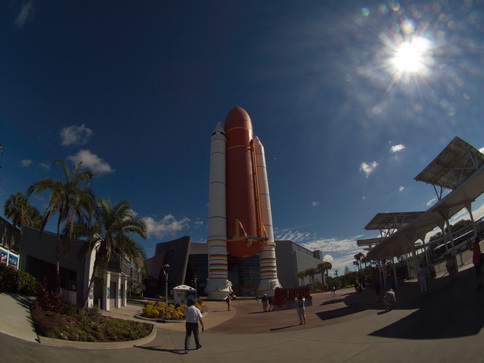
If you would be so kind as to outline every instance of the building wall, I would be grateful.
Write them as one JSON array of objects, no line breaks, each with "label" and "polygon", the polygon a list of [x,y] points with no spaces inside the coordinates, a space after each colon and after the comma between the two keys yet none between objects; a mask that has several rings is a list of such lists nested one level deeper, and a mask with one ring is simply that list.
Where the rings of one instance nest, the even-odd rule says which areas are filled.
[{"label": "building wall", "polygon": [[[20,246],[20,268],[39,279],[45,278],[52,289],[56,289],[56,252],[57,238],[56,234],[46,231],[42,233],[37,229],[25,226],[22,230],[22,236]],[[61,282],[64,298],[72,303],[82,304],[86,296],[94,262],[94,253],[88,256],[85,248],[86,242],[81,240],[72,241],[69,250],[63,250],[60,257],[61,277]],[[139,272],[120,256],[112,258],[105,272],[104,281],[100,278],[96,278],[92,297],[88,301],[89,306],[100,303],[103,309],[108,310],[112,307],[119,307],[126,304],[126,288],[127,280],[131,278],[140,280]]]},{"label": "building wall", "polygon": [[174,240],[156,244],[155,256],[147,260],[149,278],[145,281],[146,287],[146,292],[147,296],[164,295],[165,281],[162,266],[168,264],[170,267],[166,269],[168,276],[168,288],[170,291],[175,287],[184,283],[186,275],[187,269],[189,252],[191,247],[191,237],[185,236]]},{"label": "building wall", "polygon": [[[57,239],[56,234],[44,231],[41,235],[39,230],[31,227],[23,227],[20,248],[20,263],[21,269],[31,274],[37,278],[45,278],[49,286],[54,290],[56,286],[55,278],[56,252]],[[66,290],[65,294],[71,296],[75,303],[81,303],[86,292],[85,285],[86,274],[85,257],[82,253],[84,242],[80,241],[74,241],[71,246],[68,252],[62,251],[60,262],[61,270],[61,278],[62,288]]]},{"label": "building wall", "polygon": [[[288,240],[280,240],[276,242],[276,252],[278,272],[278,277],[280,282],[283,287],[295,287],[300,286],[300,279],[297,278],[297,273],[310,268],[316,268],[319,263],[323,262],[321,251],[311,251],[306,248]],[[318,282],[321,282],[321,274],[317,274],[314,279]],[[306,281],[307,284],[310,281]]]},{"label": "building wall", "polygon": [[[176,240],[157,244],[155,256],[147,260],[151,277],[147,281],[147,285],[151,285],[151,296],[158,294],[163,295],[164,287],[163,274],[161,270],[162,265],[167,263],[171,266],[168,270],[169,276],[169,289],[181,284],[189,285],[197,289],[198,294],[204,294],[208,276],[208,243],[192,243],[190,237],[183,237]],[[279,281],[283,287],[296,287],[301,285],[296,273],[311,267],[315,267],[322,262],[322,251],[311,251],[291,241],[276,241],[276,255]],[[233,257],[229,255],[228,260],[229,267],[228,278],[233,283],[233,288],[237,295],[249,295],[253,289],[257,288],[260,282],[259,261],[258,255],[243,259]],[[317,282],[321,280],[321,274],[314,275]]]}]

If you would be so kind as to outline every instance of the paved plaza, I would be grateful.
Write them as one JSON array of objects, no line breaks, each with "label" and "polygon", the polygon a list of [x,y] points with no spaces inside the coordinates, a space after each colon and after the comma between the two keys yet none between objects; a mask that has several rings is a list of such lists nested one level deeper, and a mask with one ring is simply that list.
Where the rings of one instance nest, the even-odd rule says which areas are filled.
[{"label": "paved plaza", "polygon": [[[157,334],[153,340],[140,346],[118,349],[82,349],[46,346],[38,343],[31,328],[25,299],[17,296],[1,294],[0,339],[2,350],[0,361],[37,362],[133,362],[137,361],[150,362],[277,362],[319,361],[340,362],[484,362],[484,290],[476,291],[476,281],[472,268],[467,264],[459,273],[455,282],[445,275],[433,281],[432,292],[422,296],[417,281],[408,281],[400,285],[397,291],[397,308],[385,314],[383,304],[371,288],[357,294],[353,289],[338,290],[335,298],[328,292],[313,295],[313,305],[307,308],[308,325],[300,325],[295,310],[262,312],[262,304],[252,299],[237,299],[232,302],[232,308],[229,313],[224,302],[204,302],[207,313],[204,319],[207,330],[201,336],[202,350],[183,353],[184,323],[156,323]],[[130,305],[120,309],[113,309],[108,315],[135,320],[134,315],[141,309],[141,305]]]}]

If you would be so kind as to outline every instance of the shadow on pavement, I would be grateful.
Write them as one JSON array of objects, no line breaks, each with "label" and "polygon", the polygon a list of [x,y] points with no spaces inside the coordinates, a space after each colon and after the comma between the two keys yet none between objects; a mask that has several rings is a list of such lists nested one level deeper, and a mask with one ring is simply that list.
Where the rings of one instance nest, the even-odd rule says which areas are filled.
[{"label": "shadow on pavement", "polygon": [[338,299],[334,299],[326,301],[321,304],[320,305],[320,306],[334,304],[339,303],[344,301],[344,298],[340,298]]},{"label": "shadow on pavement", "polygon": [[136,348],[147,350],[158,351],[163,352],[167,352],[179,355],[184,355],[186,354],[184,349],[165,349],[155,346],[133,346]]},{"label": "shadow on pavement", "polygon": [[277,328],[271,328],[270,331],[276,331],[290,328],[301,325],[299,324],[292,324],[294,325],[289,325]]},{"label": "shadow on pavement", "polygon": [[13,294],[10,294],[21,306],[27,309],[30,309],[31,305],[35,302],[33,298],[21,295],[15,294],[11,293]]},{"label": "shadow on pavement", "polygon": [[435,281],[433,292],[425,296],[420,297],[413,301],[404,301],[402,308],[398,303],[398,289],[397,293],[397,309],[404,308],[418,308],[418,310],[404,318],[384,328],[369,334],[373,336],[404,339],[442,339],[469,336],[478,334],[484,325],[484,290],[476,291],[477,282],[472,268],[459,273],[457,278],[454,282],[447,277]]}]

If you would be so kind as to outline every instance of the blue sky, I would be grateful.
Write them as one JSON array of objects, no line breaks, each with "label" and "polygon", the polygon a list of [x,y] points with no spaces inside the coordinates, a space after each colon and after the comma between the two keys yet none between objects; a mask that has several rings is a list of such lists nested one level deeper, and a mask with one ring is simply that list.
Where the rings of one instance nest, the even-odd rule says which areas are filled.
[{"label": "blue sky", "polygon": [[[206,241],[210,133],[234,106],[242,106],[252,118],[254,130],[265,146],[276,239],[289,239],[313,249],[321,249],[337,270],[351,265],[354,253],[359,252],[355,239],[377,236],[363,228],[377,212],[424,211],[435,202],[434,188],[412,179],[457,135],[479,149],[483,148],[484,35],[484,2],[408,1],[201,1],[101,2],[12,0],[0,4],[1,43],[0,64],[0,134],[5,154],[0,157],[0,200],[3,204],[11,193],[24,192],[31,183],[45,177],[60,177],[59,169],[50,165],[51,160],[82,161],[99,175],[90,185],[97,195],[113,200],[128,200],[138,216],[147,220],[151,237],[141,242],[150,257],[157,243],[190,234],[195,242]],[[43,211],[46,195],[38,194],[31,201]],[[480,198],[472,207],[480,208],[484,202]],[[482,207],[475,215],[482,216]]]}]

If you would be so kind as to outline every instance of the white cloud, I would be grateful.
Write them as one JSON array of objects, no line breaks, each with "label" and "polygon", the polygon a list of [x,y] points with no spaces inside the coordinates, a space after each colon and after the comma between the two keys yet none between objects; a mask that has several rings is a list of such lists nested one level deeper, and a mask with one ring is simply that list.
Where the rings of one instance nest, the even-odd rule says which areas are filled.
[{"label": "white cloud", "polygon": [[483,147],[479,149],[480,152],[484,154],[484,147]]},{"label": "white cloud", "polygon": [[433,206],[437,201],[437,197],[435,197],[433,198],[426,203],[426,206],[429,207]]},{"label": "white cloud", "polygon": [[472,212],[474,220],[477,220],[483,217],[484,217],[484,202],[481,206],[473,210]]},{"label": "white cloud", "polygon": [[86,144],[94,132],[83,124],[80,126],[76,126],[74,125],[64,128],[60,131],[61,141],[63,146],[76,145],[82,145]]},{"label": "white cloud", "polygon": [[39,166],[47,170],[51,169],[50,168],[50,164],[42,162],[38,164],[40,165]]},{"label": "white cloud", "polygon": [[392,146],[390,150],[392,153],[396,153],[405,149],[406,148],[405,145],[401,144],[396,145]]},{"label": "white cloud", "polygon": [[363,162],[360,165],[360,171],[364,172],[367,178],[371,175],[378,165],[379,164],[375,161],[373,161],[369,163]]},{"label": "white cloud", "polygon": [[15,23],[17,27],[22,28],[27,22],[32,20],[35,10],[34,6],[34,2],[35,1],[31,0],[22,5],[20,12],[15,21]]},{"label": "white cloud", "polygon": [[400,191],[398,192],[402,192],[406,189],[405,188],[404,186],[400,186],[398,190]]},{"label": "white cloud", "polygon": [[76,164],[82,161],[82,166],[91,169],[95,173],[101,174],[114,172],[114,170],[109,164],[88,150],[80,150],[77,154],[72,156],[68,156],[67,158]]},{"label": "white cloud", "polygon": [[21,162],[20,162],[23,167],[28,167],[34,162],[31,160],[21,160]]},{"label": "white cloud", "polygon": [[323,261],[328,262],[332,264],[333,264],[334,260],[334,258],[330,255],[324,255],[323,260]]},{"label": "white cloud", "polygon": [[170,235],[189,227],[189,223],[190,219],[185,217],[180,220],[176,220],[174,216],[169,214],[165,216],[158,221],[151,217],[144,217],[143,219],[147,226],[147,231],[148,237],[153,237],[162,238],[166,236],[166,235]]},{"label": "white cloud", "polygon": [[313,201],[312,203],[312,207],[316,207],[319,206],[319,201]]},{"label": "white cloud", "polygon": [[281,240],[289,240],[299,244],[301,244],[305,241],[310,240],[308,239],[314,238],[314,235],[310,233],[306,232],[292,231],[286,231],[279,233],[275,232],[277,233],[277,237],[274,239]]}]

